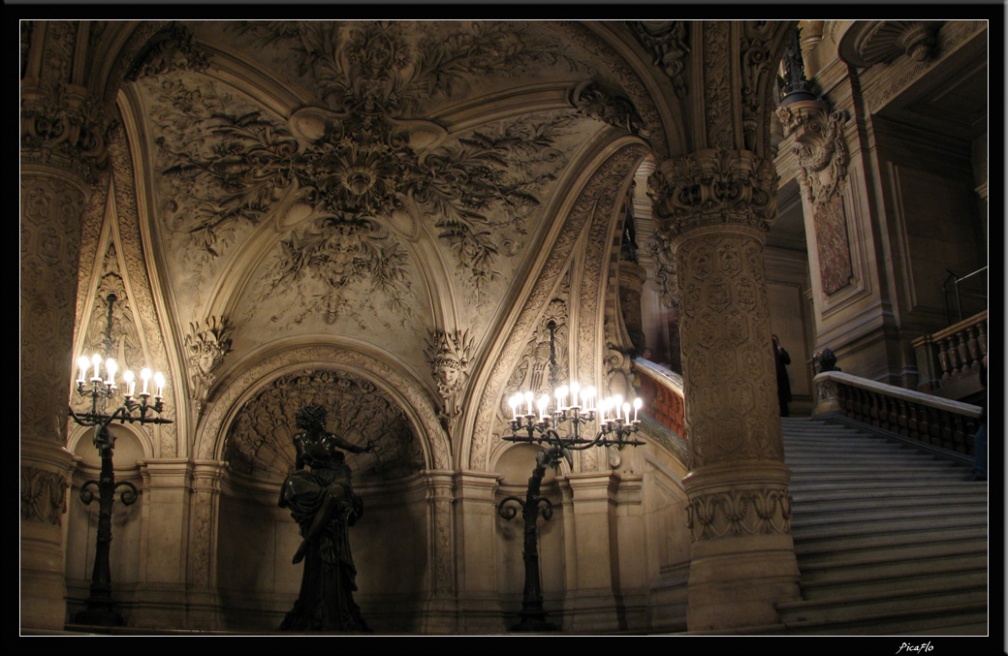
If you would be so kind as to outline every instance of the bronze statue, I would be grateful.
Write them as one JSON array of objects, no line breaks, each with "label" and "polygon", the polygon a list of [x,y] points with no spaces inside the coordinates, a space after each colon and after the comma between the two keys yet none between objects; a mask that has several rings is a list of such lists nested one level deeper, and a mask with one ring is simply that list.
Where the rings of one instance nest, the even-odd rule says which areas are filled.
[{"label": "bronze statue", "polygon": [[357,589],[355,581],[356,571],[351,554],[348,529],[363,515],[363,500],[352,491],[350,469],[345,463],[343,450],[355,453],[370,451],[374,446],[358,447],[325,430],[326,410],[321,405],[311,404],[302,408],[295,417],[300,430],[293,439],[297,454],[294,472],[287,476],[281,488],[279,506],[290,509],[292,517],[298,523],[303,540],[293,558],[295,564],[305,560],[299,597],[280,625],[280,630],[362,632],[369,631],[351,594]]}]

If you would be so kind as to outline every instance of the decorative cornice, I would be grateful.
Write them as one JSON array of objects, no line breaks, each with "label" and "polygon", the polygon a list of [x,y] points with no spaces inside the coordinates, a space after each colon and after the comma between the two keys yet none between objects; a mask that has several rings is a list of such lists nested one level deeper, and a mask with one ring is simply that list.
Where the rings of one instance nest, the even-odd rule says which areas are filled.
[{"label": "decorative cornice", "polygon": [[765,231],[776,215],[776,194],[778,177],[772,160],[759,158],[750,151],[709,150],[694,152],[678,159],[664,161],[649,178],[649,195],[653,201],[653,210],[666,237],[673,239],[690,230],[700,227],[733,223],[749,226]]}]

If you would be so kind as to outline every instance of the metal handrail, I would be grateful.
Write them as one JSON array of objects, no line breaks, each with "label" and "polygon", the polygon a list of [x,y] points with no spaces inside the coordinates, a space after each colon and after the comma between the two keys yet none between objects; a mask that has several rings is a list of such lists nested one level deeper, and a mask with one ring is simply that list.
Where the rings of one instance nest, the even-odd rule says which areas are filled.
[{"label": "metal handrail", "polygon": [[[970,278],[978,275],[988,270],[988,265],[959,277],[952,270],[946,269],[949,275],[943,283],[943,294],[945,302],[947,319],[949,323],[953,323],[952,312],[949,306],[949,282],[953,282],[953,290],[956,306],[956,317],[955,321],[961,321],[963,317],[961,300],[963,295],[960,291],[959,287],[959,283]],[[987,298],[987,293],[974,293],[965,295],[976,298]]]}]

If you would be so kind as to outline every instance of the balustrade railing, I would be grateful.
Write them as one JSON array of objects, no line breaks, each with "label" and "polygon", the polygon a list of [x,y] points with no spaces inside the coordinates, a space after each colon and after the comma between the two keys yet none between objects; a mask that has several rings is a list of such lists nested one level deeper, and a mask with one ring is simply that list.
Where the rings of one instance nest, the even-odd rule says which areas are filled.
[{"label": "balustrade railing", "polygon": [[863,424],[877,430],[890,433],[909,441],[925,445],[932,450],[964,460],[971,459],[974,452],[973,438],[977,430],[981,407],[868,380],[837,371],[819,373],[814,379],[817,392],[817,403],[814,416],[839,418],[853,424]]},{"label": "balustrade railing", "polygon": [[640,385],[639,394],[643,401],[646,412],[652,415],[655,420],[684,440],[687,440],[684,411],[683,390],[683,382],[680,375],[668,369],[644,359],[636,359],[635,370],[638,375]]},{"label": "balustrade railing", "polygon": [[932,334],[923,336],[913,342],[917,360],[919,376],[918,391],[941,393],[943,389],[956,394],[963,385],[956,385],[962,381],[977,377],[980,371],[982,358],[987,354],[988,311],[984,311]]}]

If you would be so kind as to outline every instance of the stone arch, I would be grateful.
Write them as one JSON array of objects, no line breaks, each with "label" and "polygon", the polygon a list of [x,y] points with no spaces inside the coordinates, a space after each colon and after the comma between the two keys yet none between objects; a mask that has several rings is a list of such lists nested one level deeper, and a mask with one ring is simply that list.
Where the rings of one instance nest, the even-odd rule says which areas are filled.
[{"label": "stone arch", "polygon": [[374,356],[337,345],[301,345],[248,359],[252,365],[231,376],[224,380],[220,390],[207,405],[205,418],[197,430],[193,452],[200,458],[222,460],[228,427],[242,404],[267,383],[285,374],[303,370],[308,367],[353,373],[369,380],[401,408],[410,422],[420,443],[426,467],[430,469],[449,469],[452,463],[448,437],[437,417],[432,400],[424,393],[424,386],[402,370]]},{"label": "stone arch", "polygon": [[578,188],[550,250],[550,256],[535,277],[535,285],[517,305],[513,327],[494,349],[497,353],[492,371],[483,372],[480,384],[482,391],[474,418],[472,440],[463,447],[460,459],[473,469],[491,471],[493,463],[506,448],[497,437],[506,422],[502,410],[505,393],[512,371],[528,345],[528,341],[575,257],[583,258],[586,267],[570,293],[575,298],[577,321],[572,321],[572,330],[578,331],[576,338],[579,354],[571,363],[577,367],[579,376],[598,379],[603,367],[601,350],[606,342],[604,313],[608,284],[608,270],[613,254],[614,234],[618,237],[626,191],[639,163],[649,151],[637,138],[612,141],[587,169],[593,172]]}]

